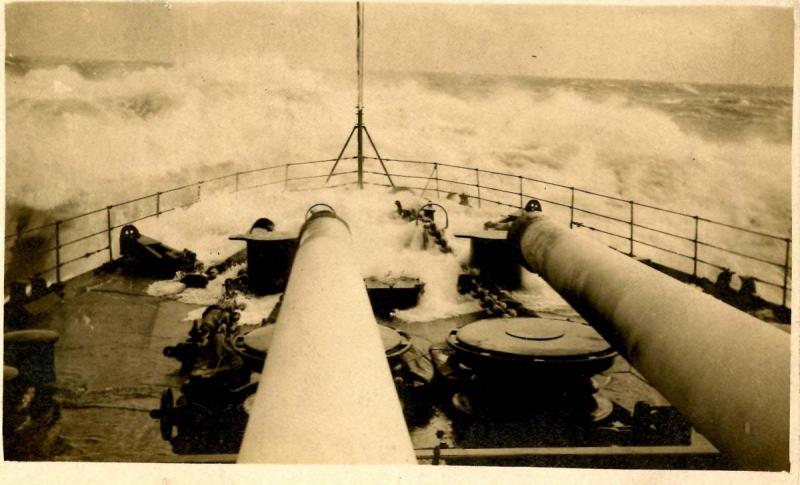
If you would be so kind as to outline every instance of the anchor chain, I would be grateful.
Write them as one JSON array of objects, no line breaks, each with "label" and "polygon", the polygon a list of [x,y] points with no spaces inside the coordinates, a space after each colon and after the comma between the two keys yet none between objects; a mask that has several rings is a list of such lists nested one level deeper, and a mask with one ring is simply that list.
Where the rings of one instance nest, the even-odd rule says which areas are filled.
[{"label": "anchor chain", "polygon": [[[519,316],[525,316],[530,312],[523,307],[522,303],[515,299],[509,291],[492,282],[480,277],[475,270],[470,268],[467,273],[460,275],[458,281],[458,290],[460,294],[468,294],[479,301],[481,307],[487,317],[513,318]],[[520,315],[522,312],[526,315]]]},{"label": "anchor chain", "polygon": [[414,209],[404,209],[399,201],[395,201],[398,215],[405,220],[409,222],[422,223],[425,240],[432,240],[441,252],[445,254],[454,252],[446,239],[444,234],[444,230],[447,226],[447,221],[444,228],[440,229],[433,218],[435,211],[433,206],[439,204],[428,203],[418,210]]},{"label": "anchor chain", "polygon": [[[510,292],[487,278],[480,275],[478,270],[464,263],[461,268],[463,272],[458,278],[458,290],[460,294],[468,294],[479,301],[481,307],[487,317],[513,318],[519,316],[532,316],[536,313],[524,308],[523,304],[514,298]],[[405,210],[399,201],[395,201],[398,215],[408,222],[422,222],[426,237],[433,240],[441,252],[452,254],[453,250],[446,239],[443,230],[439,228],[433,219],[433,212],[432,204],[427,204],[418,210],[411,208]],[[542,210],[537,201],[531,201],[525,209],[526,211],[535,210]]]},{"label": "anchor chain", "polygon": [[426,237],[432,239],[442,253],[447,254],[454,251],[445,238],[443,233],[432,220],[424,216],[418,218],[418,220],[422,221]]}]

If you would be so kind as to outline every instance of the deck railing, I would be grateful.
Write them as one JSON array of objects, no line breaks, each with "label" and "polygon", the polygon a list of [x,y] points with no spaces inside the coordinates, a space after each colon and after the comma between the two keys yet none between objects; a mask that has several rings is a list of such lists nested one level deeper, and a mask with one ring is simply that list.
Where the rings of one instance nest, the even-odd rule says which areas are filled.
[{"label": "deck railing", "polygon": [[[545,210],[576,229],[590,231],[616,249],[631,256],[644,257],[694,276],[707,276],[713,279],[720,270],[729,269],[758,283],[759,295],[788,307],[791,291],[791,239],[670,209],[521,175],[437,162],[383,158],[391,179],[382,171],[363,169],[363,184],[388,186],[392,184],[437,197],[460,197],[465,204],[473,201],[481,208],[485,203],[519,209],[532,197],[546,204]],[[39,276],[58,283],[117,257],[115,242],[122,226],[164,214],[199,201],[205,192],[237,192],[280,184],[284,190],[304,190],[357,184],[357,170],[338,172],[326,182],[335,159],[289,163],[236,172],[175,187],[6,235],[6,288],[11,281]],[[368,162],[377,158],[365,157]]]}]

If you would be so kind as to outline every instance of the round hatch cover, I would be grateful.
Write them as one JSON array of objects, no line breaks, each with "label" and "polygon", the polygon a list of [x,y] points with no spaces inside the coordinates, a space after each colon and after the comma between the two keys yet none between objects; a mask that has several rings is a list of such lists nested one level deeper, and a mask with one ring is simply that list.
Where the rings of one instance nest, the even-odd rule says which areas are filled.
[{"label": "round hatch cover", "polygon": [[511,321],[506,325],[505,333],[512,337],[527,340],[552,340],[560,338],[564,336],[565,332],[562,325],[553,325],[554,321],[547,320],[539,322],[535,325],[528,324],[527,319],[523,320]]},{"label": "round hatch cover", "polygon": [[[266,354],[271,344],[274,334],[276,325],[267,325],[254,330],[243,337],[244,346],[254,351]],[[385,350],[391,356],[395,355],[397,351],[407,348],[407,339],[398,331],[383,325],[378,325],[382,342]]]},{"label": "round hatch cover", "polygon": [[612,351],[610,345],[590,326],[574,322],[541,318],[520,318],[512,319],[498,318],[478,321],[463,327],[455,333],[457,343],[474,351],[507,354],[517,356],[543,358],[574,358],[587,357]]}]

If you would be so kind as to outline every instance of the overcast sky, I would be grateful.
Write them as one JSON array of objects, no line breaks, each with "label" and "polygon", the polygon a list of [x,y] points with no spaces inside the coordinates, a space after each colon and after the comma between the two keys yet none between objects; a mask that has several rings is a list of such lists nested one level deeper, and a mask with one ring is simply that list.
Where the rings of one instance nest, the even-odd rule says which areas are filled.
[{"label": "overcast sky", "polygon": [[[371,70],[470,72],[565,77],[606,78],[725,83],[792,84],[793,18],[791,8],[717,6],[713,7],[676,6],[668,7],[368,3],[366,7],[366,69]],[[175,3],[168,7],[161,3],[69,4],[21,3],[6,5],[7,53],[19,55],[98,59],[176,61],[198,58],[223,58],[238,55],[282,55],[291,66],[327,69],[354,69],[355,4],[275,3]]]}]

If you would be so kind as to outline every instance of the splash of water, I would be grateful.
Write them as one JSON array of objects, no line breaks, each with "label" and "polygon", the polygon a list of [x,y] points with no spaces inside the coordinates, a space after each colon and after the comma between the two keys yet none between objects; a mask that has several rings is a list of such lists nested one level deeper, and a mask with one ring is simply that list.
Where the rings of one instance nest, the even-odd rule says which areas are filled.
[{"label": "splash of water", "polygon": [[[7,77],[8,113],[7,201],[10,207],[25,206],[44,211],[73,212],[231,171],[289,161],[330,157],[338,151],[349,127],[353,94],[347,77],[291,69],[282,61],[246,58],[203,64],[143,67],[93,78],[63,65]],[[447,78],[436,86],[423,76],[379,76],[368,83],[367,124],[385,156],[444,161],[518,173],[683,210],[735,223],[783,232],[789,224],[790,143],[755,135],[729,140],[713,139],[683,122],[688,112],[669,113],[641,100],[659,100],[665,94],[652,87],[614,84],[577,86],[574,82],[522,83],[501,79],[475,80],[468,91]],[[698,88],[668,90],[683,105],[697,106]],[[696,115],[708,119],[712,113]]]},{"label": "splash of water", "polygon": [[[681,86],[593,81],[381,75],[367,79],[367,124],[383,156],[455,163],[491,170],[511,172],[666,207],[764,231],[785,234],[790,224],[790,142],[787,133],[790,93],[708,86]],[[355,97],[349,76],[292,69],[279,59],[242,58],[177,65],[116,65],[101,69],[60,65],[35,66],[7,75],[7,228],[18,230],[193,181],[255,167],[335,156],[349,131]],[[217,235],[217,216],[197,214],[204,225],[193,234],[193,242]],[[247,228],[257,214],[238,210],[237,223]],[[27,250],[23,242],[9,250]],[[43,247],[53,241],[33,241]]]}]

